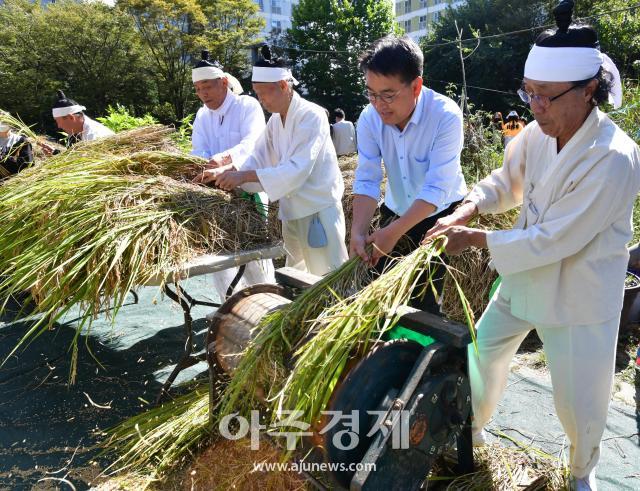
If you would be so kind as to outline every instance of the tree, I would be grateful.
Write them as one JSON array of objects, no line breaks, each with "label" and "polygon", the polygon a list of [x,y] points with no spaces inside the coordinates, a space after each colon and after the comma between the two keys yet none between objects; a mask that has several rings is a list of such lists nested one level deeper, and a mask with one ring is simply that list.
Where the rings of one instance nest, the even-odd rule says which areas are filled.
[{"label": "tree", "polygon": [[435,25],[431,35],[422,42],[425,55],[425,78],[427,84],[440,92],[445,92],[448,84],[454,83],[461,87],[463,78],[457,37],[456,24],[462,31],[462,39],[472,40],[462,44],[463,56],[467,56],[475,49],[472,56],[465,58],[465,68],[468,96],[473,103],[492,111],[505,111],[521,104],[515,92],[521,82],[526,56],[539,31],[527,31],[514,35],[485,39],[481,39],[478,46],[474,37],[480,36],[484,37],[538,26],[545,22],[544,5],[547,0],[533,0],[529,2],[515,2],[511,0],[470,0],[455,10],[450,7]]},{"label": "tree", "polygon": [[161,99],[170,102],[173,110],[173,119],[182,119],[195,101],[191,80],[191,70],[194,63],[194,57],[201,49],[208,48],[213,59],[218,59],[229,70],[242,71],[248,66],[248,54],[243,48],[254,42],[262,26],[262,20],[256,16],[257,6],[250,0],[119,0],[117,6],[133,16],[143,42],[149,51],[154,67],[154,76]]},{"label": "tree", "polygon": [[100,115],[109,104],[120,103],[131,108],[146,109],[154,102],[154,93],[148,81],[143,53],[133,22],[126,14],[99,2],[77,2],[70,0],[62,0],[44,8],[37,2],[33,3],[23,0],[8,0],[0,11],[0,91],[3,108],[20,116],[28,122],[38,121],[42,127],[54,129],[50,110],[57,88],[65,90],[69,96],[84,104],[90,114]]},{"label": "tree", "polygon": [[364,88],[364,79],[358,67],[358,57],[373,41],[387,34],[395,32],[396,26],[392,3],[373,0],[302,0],[293,10],[292,27],[284,37],[284,47],[292,61],[295,75],[301,83],[301,89],[311,100],[329,109],[340,107],[344,109],[349,119],[356,119],[367,101],[363,96]]},{"label": "tree", "polygon": [[207,22],[204,34],[206,38],[207,45],[213,57],[223,64],[226,71],[236,74],[241,74],[249,68],[249,46],[259,42],[259,34],[264,26],[264,19],[258,15],[258,5],[252,0],[200,0]]},{"label": "tree", "polygon": [[[462,38],[470,40],[463,44],[463,56],[471,54],[477,43],[473,36],[481,36],[479,46],[465,62],[469,97],[473,103],[491,111],[503,111],[516,107],[527,110],[515,93],[522,79],[526,57],[537,36],[543,29],[554,25],[552,10],[558,4],[557,0],[532,0],[528,2],[516,2],[512,0],[469,0],[457,9],[448,8],[435,25],[430,36],[422,41],[425,54],[425,71],[427,83],[440,91],[445,91],[448,83],[462,84],[462,75],[455,23],[463,30]],[[605,15],[600,14],[628,7],[626,0],[577,0],[574,17],[590,23],[597,29],[603,51],[609,54],[617,64],[622,75],[633,74],[633,61],[640,57],[640,17],[636,11],[628,11]],[[485,38],[493,35],[501,35],[494,38]]]}]

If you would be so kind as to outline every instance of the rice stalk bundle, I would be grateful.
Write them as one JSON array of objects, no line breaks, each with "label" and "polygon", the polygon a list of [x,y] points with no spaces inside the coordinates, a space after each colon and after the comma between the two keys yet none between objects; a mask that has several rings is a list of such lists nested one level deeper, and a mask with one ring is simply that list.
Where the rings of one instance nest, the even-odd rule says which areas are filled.
[{"label": "rice stalk bundle", "polygon": [[[342,199],[342,205],[345,218],[346,236],[345,240],[348,245],[350,241],[351,226],[353,215],[353,186],[355,179],[355,166],[352,170],[346,167],[342,170],[342,174],[344,185],[344,193]],[[370,230],[372,232],[380,227],[380,209],[378,207],[372,220]],[[382,186],[386,186],[386,177],[384,177]]]},{"label": "rice stalk bundle", "polygon": [[216,412],[222,417],[235,412],[248,417],[251,411],[276,397],[288,375],[293,353],[313,335],[311,324],[325,309],[360,290],[370,279],[367,268],[358,256],[349,260],[338,269],[325,276],[322,280],[303,292],[290,303],[262,319],[256,327],[257,335],[250,343],[242,357],[240,363],[222,394]]},{"label": "rice stalk bundle", "polygon": [[[262,216],[251,202],[222,191],[175,180],[161,174],[203,164],[194,158],[168,154],[143,153],[127,157],[96,157],[82,156],[74,160],[57,158],[42,166],[26,170],[0,188],[0,298],[6,298],[27,290],[31,292],[35,313],[45,314],[25,335],[14,351],[31,336],[41,333],[76,305],[80,307],[82,318],[78,325],[72,360],[77,356],[77,337],[96,315],[112,308],[115,317],[131,288],[151,282],[174,280],[172,273],[184,262],[203,253],[218,253],[250,248],[274,241],[276,231],[268,229]],[[71,381],[75,379],[75,366],[72,366]]]},{"label": "rice stalk bundle", "polygon": [[[421,296],[432,286],[431,277],[434,271],[431,267],[432,262],[440,261],[440,241],[420,247],[409,255],[397,261],[380,276],[362,290],[324,310],[307,330],[314,335],[310,342],[301,345],[295,354],[296,362],[274,403],[272,409],[274,418],[280,418],[285,410],[296,414],[296,420],[308,423],[315,427],[335,388],[348,361],[361,358],[377,343],[382,341],[383,335],[397,323],[402,314],[402,308],[408,304],[411,298]],[[421,285],[423,272],[429,277],[426,283]],[[461,302],[466,303],[463,292],[458,288]],[[469,326],[473,337],[473,326],[468,316]]]},{"label": "rice stalk bundle", "polygon": [[517,442],[515,446],[505,446],[494,444],[474,448],[475,472],[456,477],[452,475],[454,462],[449,467],[448,462],[437,465],[429,479],[429,485],[439,489],[462,491],[509,491],[523,489],[529,491],[552,491],[569,488],[568,476],[569,470],[564,462],[556,457],[534,447]]},{"label": "rice stalk bundle", "polygon": [[158,124],[145,126],[119,132],[112,136],[97,139],[90,141],[81,141],[72,146],[68,151],[84,153],[84,152],[97,153],[107,153],[117,155],[127,155],[135,152],[144,151],[162,151],[177,152],[178,150],[176,145],[172,139],[175,129],[171,127]]},{"label": "rice stalk bundle", "polygon": [[346,171],[355,171],[358,163],[358,156],[357,152],[352,154],[344,155],[338,157],[338,165],[340,169],[343,173]]},{"label": "rice stalk bundle", "polygon": [[[235,413],[250,417],[250,412],[264,403],[257,395],[277,392],[286,378],[288,369],[285,365],[296,344],[301,342],[306,334],[305,324],[317,317],[324,308],[338,301],[342,295],[348,296],[358,289],[367,277],[365,265],[358,258],[354,258],[310,288],[306,290],[291,303],[263,319],[257,327],[258,335],[249,345],[222,396],[217,408],[220,415]],[[118,471],[151,469],[159,475],[173,465],[178,464],[195,449],[173,441],[173,428],[181,428],[193,444],[205,438],[210,429],[200,418],[200,409],[208,408],[209,393],[201,387],[178,401],[127,420],[108,432],[110,436],[102,445],[112,452],[117,452],[120,456],[110,467]],[[200,437],[195,437],[196,432],[200,433]]]},{"label": "rice stalk bundle", "polygon": [[242,439],[237,441],[221,440],[215,442],[199,456],[196,461],[185,474],[185,490],[189,484],[189,489],[204,489],[215,491],[241,490],[246,491],[304,491],[309,489],[308,483],[302,475],[292,470],[260,470],[259,466],[263,464],[280,464],[282,455],[280,450],[267,441],[261,440],[259,449],[253,450],[248,439]]},{"label": "rice stalk bundle", "polygon": [[103,445],[108,453],[116,452],[120,456],[104,470],[104,475],[123,472],[143,472],[153,479],[162,476],[167,470],[181,466],[190,458],[207,439],[210,432],[209,423],[208,388],[203,385],[172,401],[130,418],[107,431],[108,438]]},{"label": "rice stalk bundle", "polygon": [[[444,281],[442,303],[442,312],[450,319],[460,322],[465,322],[467,313],[460,302],[455,282],[459,283],[469,303],[474,318],[479,318],[489,302],[489,294],[493,283],[497,277],[497,272],[489,267],[490,258],[489,251],[485,249],[470,248],[459,255],[449,257],[449,272]],[[473,226],[486,230],[507,230],[512,228],[517,216],[517,212],[513,210],[509,212],[497,215],[486,215],[478,217]]]}]

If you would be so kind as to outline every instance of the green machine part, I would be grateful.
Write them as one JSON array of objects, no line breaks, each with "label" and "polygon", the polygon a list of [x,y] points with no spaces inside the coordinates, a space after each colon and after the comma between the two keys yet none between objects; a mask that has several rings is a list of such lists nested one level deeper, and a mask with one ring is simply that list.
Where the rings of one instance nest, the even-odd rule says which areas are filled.
[{"label": "green machine part", "polygon": [[435,342],[435,339],[427,335],[422,334],[413,330],[397,324],[393,327],[386,333],[385,338],[387,340],[393,340],[404,339],[414,341],[425,347]]}]

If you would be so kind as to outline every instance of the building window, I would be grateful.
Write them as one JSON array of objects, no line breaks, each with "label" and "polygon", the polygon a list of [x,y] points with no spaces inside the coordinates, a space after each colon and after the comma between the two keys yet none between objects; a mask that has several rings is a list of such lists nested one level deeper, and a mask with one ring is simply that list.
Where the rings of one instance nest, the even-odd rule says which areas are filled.
[{"label": "building window", "polygon": [[425,15],[419,17],[419,30],[425,30],[427,26],[427,16]]},{"label": "building window", "polygon": [[277,35],[281,34],[282,30],[282,24],[280,20],[272,20],[271,23],[271,34],[276,35]]},{"label": "building window", "polygon": [[433,17],[433,22],[437,22],[439,19],[440,15],[440,11],[436,11],[438,12],[434,12]]},{"label": "building window", "polygon": [[264,4],[263,0],[257,0],[257,3],[260,11],[264,11]]},{"label": "building window", "polygon": [[411,12],[411,0],[405,0],[404,3],[405,13],[407,13]]},{"label": "building window", "polygon": [[405,20],[404,23],[404,29],[406,33],[411,32],[411,20]]},{"label": "building window", "polygon": [[271,0],[271,13],[274,14],[282,14],[282,8],[280,4],[280,0]]},{"label": "building window", "polygon": [[420,9],[425,8],[428,6],[428,0],[419,0],[419,7]]}]

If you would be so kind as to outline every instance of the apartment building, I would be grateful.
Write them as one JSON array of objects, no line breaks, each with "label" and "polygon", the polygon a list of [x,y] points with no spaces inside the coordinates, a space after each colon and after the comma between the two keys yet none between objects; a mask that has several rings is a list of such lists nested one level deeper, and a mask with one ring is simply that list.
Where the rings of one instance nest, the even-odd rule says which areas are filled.
[{"label": "apartment building", "polygon": [[395,0],[395,8],[396,20],[399,26],[410,36],[417,41],[422,37],[429,33],[431,25],[438,20],[441,14],[448,6],[457,7],[463,4],[466,0]]}]

